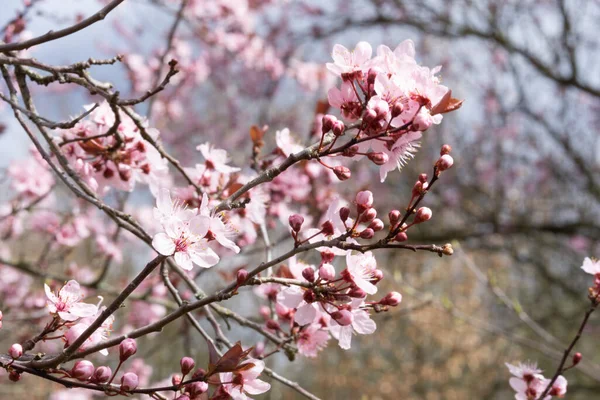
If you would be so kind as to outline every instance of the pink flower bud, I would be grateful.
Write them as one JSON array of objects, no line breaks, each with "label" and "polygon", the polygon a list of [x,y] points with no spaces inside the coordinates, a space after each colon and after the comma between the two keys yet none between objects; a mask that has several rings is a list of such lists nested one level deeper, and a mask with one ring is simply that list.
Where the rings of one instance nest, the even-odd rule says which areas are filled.
[{"label": "pink flower bud", "polygon": [[446,144],[444,144],[441,148],[440,155],[442,156],[448,154],[452,151],[452,147],[450,145]]},{"label": "pink flower bud", "polygon": [[334,124],[337,120],[338,119],[334,116],[329,114],[323,116],[322,121],[322,132],[323,134],[328,132],[332,129]]},{"label": "pink flower bud", "polygon": [[361,191],[357,193],[355,200],[355,201],[357,205],[357,210],[360,214],[361,213],[372,207],[373,203],[373,195],[371,191],[365,190],[366,191]]},{"label": "pink flower bud", "polygon": [[404,110],[404,106],[400,100],[398,100],[392,105],[391,110],[392,119],[400,115]]},{"label": "pink flower bud", "polygon": [[298,232],[299,232],[301,228],[304,221],[304,217],[298,214],[292,214],[294,215],[290,215],[288,222],[293,231]]},{"label": "pink flower bud", "polygon": [[335,279],[335,268],[329,263],[324,263],[319,269],[319,275],[321,279],[325,280],[330,281]]},{"label": "pink flower bud", "polygon": [[374,237],[374,233],[373,229],[369,228],[367,228],[360,233],[360,238],[365,239],[370,239]]},{"label": "pink flower bud", "polygon": [[353,298],[362,298],[366,297],[367,293],[363,290],[356,286],[354,286],[348,293],[347,295]]},{"label": "pink flower bud", "polygon": [[177,386],[181,384],[182,380],[182,376],[177,374],[175,374],[171,377],[171,381],[173,385]]},{"label": "pink flower bud", "polygon": [[313,290],[306,290],[305,292],[304,290],[303,297],[304,301],[305,301],[310,304],[311,303],[312,303],[316,300],[316,296]]},{"label": "pink flower bud", "polygon": [[373,208],[371,208],[369,209],[361,215],[360,220],[360,222],[369,223],[374,220],[377,216],[377,211]]},{"label": "pink flower bud", "polygon": [[263,316],[263,319],[268,319],[270,316],[270,310],[268,306],[261,306],[259,310],[259,313],[262,318]]},{"label": "pink flower bud", "polygon": [[330,236],[334,234],[334,228],[332,222],[328,220],[329,221],[325,221],[321,226],[322,230],[322,233],[326,236]]},{"label": "pink flower bud", "polygon": [[396,292],[391,292],[385,296],[380,302],[380,304],[384,305],[393,306],[397,306],[402,300],[402,296],[400,293]]},{"label": "pink flower bud", "polygon": [[403,242],[409,239],[406,232],[400,232],[395,236],[394,240],[398,242]]},{"label": "pink flower bud", "polygon": [[582,359],[582,354],[578,352],[574,354],[572,361],[573,365],[577,365]]},{"label": "pink flower bud", "polygon": [[177,400],[191,400],[190,397],[185,394],[184,394],[180,395],[180,396],[175,399]]},{"label": "pink flower bud", "polygon": [[454,161],[452,157],[448,154],[445,154],[440,157],[436,163],[437,170],[441,172],[450,169],[452,166]]},{"label": "pink flower bud", "polygon": [[112,373],[111,369],[107,366],[99,366],[95,371],[92,377],[92,381],[96,383],[104,383],[108,382],[112,375]]},{"label": "pink flower bud", "polygon": [[351,312],[347,310],[340,310],[332,313],[331,312],[331,316],[339,325],[343,326],[347,326],[351,324],[353,320],[353,316]]},{"label": "pink flower bud", "polygon": [[418,209],[414,219],[414,223],[420,223],[425,222],[431,219],[432,215],[432,212],[430,208],[426,207],[422,207]]},{"label": "pink flower bud", "polygon": [[321,259],[322,263],[330,263],[334,260],[335,256],[335,255],[332,251],[328,250],[325,250],[320,252],[321,256]]},{"label": "pink flower bud", "polygon": [[371,152],[367,154],[367,156],[371,162],[379,166],[386,164],[389,160],[389,157],[386,153],[382,152]]},{"label": "pink flower bud", "polygon": [[422,173],[421,175],[420,173],[418,180],[423,183],[424,183],[428,181],[428,177],[426,173]]},{"label": "pink flower bud", "polygon": [[138,376],[137,374],[131,372],[127,372],[122,376],[121,381],[121,390],[126,391],[134,390],[138,385],[139,381]]},{"label": "pink flower bud", "polygon": [[428,129],[433,124],[433,120],[431,115],[428,110],[422,108],[420,112],[413,118],[412,126],[415,131],[424,131]]},{"label": "pink flower bud", "polygon": [[393,210],[388,213],[388,215],[389,221],[392,226],[396,225],[399,221],[401,217],[401,214],[399,210]]},{"label": "pink flower bud", "polygon": [[260,358],[264,356],[265,350],[265,343],[261,341],[261,342],[256,343],[256,344],[253,349],[252,353],[252,357],[255,358]]},{"label": "pink flower bud", "polygon": [[182,374],[185,375],[189,374],[195,367],[195,362],[192,358],[188,357],[183,357],[180,361],[180,365]]},{"label": "pink flower bud", "polygon": [[376,284],[382,280],[384,276],[383,275],[383,271],[377,269],[375,270],[374,270],[372,274],[372,278],[370,280],[371,283]]},{"label": "pink flower bud", "polygon": [[205,382],[194,382],[186,386],[188,390],[193,399],[205,393],[208,389],[208,384]]},{"label": "pink flower bud", "polygon": [[242,285],[248,278],[248,271],[245,270],[245,269],[241,269],[237,271],[236,276],[236,281],[237,285]]},{"label": "pink flower bud", "polygon": [[339,211],[340,219],[344,222],[347,220],[350,214],[350,209],[347,207],[341,207]]},{"label": "pink flower bud", "polygon": [[276,321],[272,319],[271,319],[266,322],[266,324],[267,328],[273,330],[277,331],[281,329],[280,324]]},{"label": "pink flower bud", "polygon": [[412,189],[412,193],[411,193],[413,197],[417,197],[424,193],[428,187],[428,183],[426,182],[416,181]]},{"label": "pink flower bud", "polygon": [[86,360],[80,360],[75,363],[71,371],[71,376],[76,379],[83,382],[87,381],[91,378],[95,371],[94,365],[90,361]]},{"label": "pink flower bud", "polygon": [[120,362],[123,362],[132,356],[137,352],[137,345],[135,340],[130,338],[128,338],[119,344]]},{"label": "pink flower bud", "polygon": [[21,374],[14,370],[11,370],[9,373],[9,380],[13,382],[18,382],[21,378]]},{"label": "pink flower bud", "polygon": [[310,267],[306,267],[302,272],[302,276],[309,282],[314,282],[315,280],[315,273],[314,269]]},{"label": "pink flower bud", "polygon": [[194,374],[192,375],[192,379],[203,379],[206,375],[206,371],[202,368],[198,368]]},{"label": "pink flower bud", "polygon": [[[279,318],[284,320],[292,318],[291,317],[291,309],[285,306],[280,303],[276,303],[275,306],[275,311]],[[269,318],[267,318],[267,323],[269,320]]]},{"label": "pink flower bud", "polygon": [[343,122],[339,120],[333,124],[332,131],[334,134],[334,135],[338,137],[343,135],[345,131],[345,126]]},{"label": "pink flower bud", "polygon": [[350,178],[351,176],[351,172],[347,167],[341,166],[337,166],[333,168],[333,171],[337,177],[340,181],[344,181]]},{"label": "pink flower bud", "polygon": [[377,218],[376,218],[369,224],[368,228],[372,229],[375,233],[376,232],[383,230],[384,226],[384,225],[383,221]]},{"label": "pink flower bud", "polygon": [[14,359],[17,359],[21,357],[23,353],[23,349],[21,345],[17,343],[15,343],[10,347],[8,352],[10,356]]},{"label": "pink flower bud", "polygon": [[358,153],[359,149],[360,149],[358,145],[353,145],[355,146],[352,146],[343,150],[342,155],[345,157],[353,157]]},{"label": "pink flower bud", "polygon": [[363,117],[363,121],[368,124],[370,124],[377,119],[377,113],[375,110],[371,109],[367,109],[364,114]]}]

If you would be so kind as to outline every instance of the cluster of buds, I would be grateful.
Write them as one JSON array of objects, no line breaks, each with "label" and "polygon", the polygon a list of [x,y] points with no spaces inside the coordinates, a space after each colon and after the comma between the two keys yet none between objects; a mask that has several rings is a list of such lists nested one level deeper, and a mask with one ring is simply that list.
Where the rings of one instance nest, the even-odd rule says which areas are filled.
[{"label": "cluster of buds", "polygon": [[441,172],[445,171],[449,169],[453,166],[454,161],[450,153],[452,149],[450,145],[446,144],[442,146],[439,159],[435,162],[435,168],[436,176],[440,176]]},{"label": "cluster of buds", "polygon": [[[200,399],[202,395],[208,391],[209,386],[204,380],[206,376],[206,371],[199,367],[191,376],[192,382],[185,385],[182,389],[182,393],[176,398],[179,400],[187,400]],[[193,371],[196,365],[194,360],[190,357],[183,357],[180,361],[180,365],[181,375],[173,375],[172,380],[173,385],[180,386],[184,381],[185,377]]]}]

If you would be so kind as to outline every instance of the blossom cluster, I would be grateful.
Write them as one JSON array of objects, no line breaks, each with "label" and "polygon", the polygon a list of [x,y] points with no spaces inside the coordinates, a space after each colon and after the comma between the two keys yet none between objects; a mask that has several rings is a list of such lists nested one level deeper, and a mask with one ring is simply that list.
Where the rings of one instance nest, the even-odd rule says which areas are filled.
[{"label": "blossom cluster", "polygon": [[540,397],[551,382],[551,380],[546,378],[541,374],[542,370],[538,369],[536,363],[520,363],[513,365],[507,363],[506,365],[513,377],[509,379],[510,386],[516,391],[515,400],[549,400],[553,396],[562,397],[566,394],[567,388],[567,380],[562,376],[558,376],[552,385],[547,395],[542,399]]}]

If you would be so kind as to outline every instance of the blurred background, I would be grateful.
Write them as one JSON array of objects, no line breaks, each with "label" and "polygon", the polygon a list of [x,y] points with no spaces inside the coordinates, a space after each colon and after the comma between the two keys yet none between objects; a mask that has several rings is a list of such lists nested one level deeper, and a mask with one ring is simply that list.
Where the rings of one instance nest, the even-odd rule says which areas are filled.
[{"label": "blurred background", "polygon": [[[354,184],[336,187],[350,199],[359,187],[375,191],[378,209],[402,208],[410,198],[410,190],[419,173],[429,172],[442,143],[452,145],[455,164],[425,200],[435,217],[412,233],[409,243],[452,243],[456,251],[452,257],[391,252],[381,259],[389,287],[405,295],[401,308],[374,317],[379,327],[374,335],[356,338],[351,351],[342,351],[333,342],[317,360],[274,358],[268,362],[324,399],[506,399],[514,397],[505,363],[533,360],[551,377],[567,344],[573,337],[587,307],[587,289],[593,280],[579,269],[585,256],[600,255],[600,20],[599,0],[330,0],[241,0],[225,1],[189,0],[171,54],[186,70],[155,102],[150,118],[173,153],[189,166],[199,159],[194,146],[208,140],[232,153],[235,165],[248,164],[252,150],[247,131],[251,125],[268,125],[267,148],[274,148],[274,131],[287,126],[304,144],[316,140],[311,131],[316,113],[322,112],[327,90],[337,82],[324,67],[336,42],[352,49],[359,40],[393,48],[406,38],[415,41],[418,62],[429,66],[442,65],[442,80],[465,105],[425,133],[419,153],[401,173],[392,173],[384,185],[375,181],[376,168],[356,171]],[[128,0],[105,20],[75,35],[31,49],[30,55],[45,63],[60,64],[124,54],[123,64],[92,69],[95,79],[112,82],[122,94],[138,95],[150,87],[181,1],[177,0]],[[576,350],[583,354],[583,363],[567,373],[569,400],[600,398],[599,316],[593,315]],[[38,0],[25,17],[32,36],[73,24],[80,15],[88,16],[102,6],[102,1]],[[154,361],[148,379],[157,383],[173,370],[173,353],[205,355],[203,340],[184,333],[189,331],[184,322],[163,332],[146,359]],[[39,113],[57,120],[78,114],[93,99],[82,91],[50,87],[37,90]],[[0,168],[26,156],[29,143],[6,105],[0,104]],[[21,0],[2,0],[0,27],[6,27],[24,7]],[[29,376],[30,398],[46,399],[58,388]],[[264,399],[296,399],[300,396],[276,383]],[[12,386],[3,377],[0,398],[23,398],[23,385]],[[129,255],[112,278],[115,282],[136,266]],[[249,254],[246,262],[259,262],[261,254]],[[2,330],[0,338],[4,346],[10,332]],[[133,200],[151,207],[151,201],[141,197]],[[147,105],[140,105],[138,112],[148,114]]]}]

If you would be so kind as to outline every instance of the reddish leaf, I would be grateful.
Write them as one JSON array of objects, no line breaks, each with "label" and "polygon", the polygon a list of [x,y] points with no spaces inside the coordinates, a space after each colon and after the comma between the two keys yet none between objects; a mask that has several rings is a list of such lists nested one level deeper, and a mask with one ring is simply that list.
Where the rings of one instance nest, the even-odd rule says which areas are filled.
[{"label": "reddish leaf", "polygon": [[251,139],[254,143],[258,143],[261,142],[265,132],[257,126],[253,125],[250,129],[250,135]]},{"label": "reddish leaf", "polygon": [[[206,375],[211,375],[216,373],[229,372],[237,371],[236,370],[240,362],[252,351],[252,347],[244,351],[239,341],[234,346],[230,349],[218,360],[209,364],[209,371]],[[210,350],[210,344],[209,347]]]},{"label": "reddish leaf", "polygon": [[450,112],[456,110],[462,106],[463,101],[452,97],[452,91],[448,90],[441,100],[433,107],[431,111],[431,115],[441,114]]},{"label": "reddish leaf", "polygon": [[326,100],[318,100],[315,107],[315,114],[326,114],[330,107],[329,102]]}]

